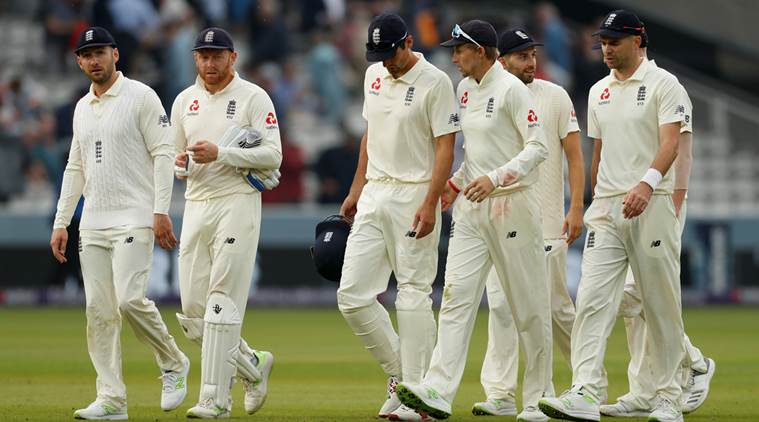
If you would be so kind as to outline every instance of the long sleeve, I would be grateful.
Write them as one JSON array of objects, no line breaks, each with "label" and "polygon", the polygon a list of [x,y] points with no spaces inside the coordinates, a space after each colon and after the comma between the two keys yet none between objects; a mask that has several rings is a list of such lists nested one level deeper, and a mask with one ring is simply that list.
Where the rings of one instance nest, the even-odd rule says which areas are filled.
[{"label": "long sleeve", "polygon": [[79,143],[75,135],[72,139],[68,161],[64,173],[61,191],[57,206],[53,229],[65,228],[70,224],[72,216],[81,197],[83,192],[85,181],[84,172]]},{"label": "long sleeve", "polygon": [[170,121],[163,108],[158,97],[151,89],[146,94],[139,116],[140,129],[146,146],[153,160],[154,204],[153,208],[155,214],[168,214],[171,200],[173,185],[173,171],[174,151],[175,147],[172,141],[172,131]]},{"label": "long sleeve", "polygon": [[260,146],[251,148],[219,147],[217,162],[230,166],[241,168],[272,169],[278,169],[282,161],[282,151],[278,123],[272,102],[266,92],[262,91],[253,97],[251,107],[251,127],[261,133],[263,138]]},{"label": "long sleeve", "polygon": [[540,127],[539,118],[535,111],[536,109],[534,101],[531,97],[529,91],[526,87],[516,87],[510,91],[511,98],[508,102],[513,123],[523,141],[523,149],[506,164],[488,173],[495,186],[501,186],[505,175],[510,173],[516,176],[514,183],[529,173],[548,157],[548,151],[544,136]]}]

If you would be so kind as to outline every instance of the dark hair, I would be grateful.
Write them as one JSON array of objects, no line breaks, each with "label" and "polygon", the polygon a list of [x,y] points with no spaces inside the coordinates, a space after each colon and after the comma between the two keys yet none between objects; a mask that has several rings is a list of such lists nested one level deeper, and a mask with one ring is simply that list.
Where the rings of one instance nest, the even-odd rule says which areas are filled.
[{"label": "dark hair", "polygon": [[[495,61],[498,57],[498,51],[497,47],[491,46],[481,46],[484,50],[485,56],[488,60]],[[468,44],[463,44],[474,50],[478,50],[479,48],[478,46],[472,43],[466,43]]]}]

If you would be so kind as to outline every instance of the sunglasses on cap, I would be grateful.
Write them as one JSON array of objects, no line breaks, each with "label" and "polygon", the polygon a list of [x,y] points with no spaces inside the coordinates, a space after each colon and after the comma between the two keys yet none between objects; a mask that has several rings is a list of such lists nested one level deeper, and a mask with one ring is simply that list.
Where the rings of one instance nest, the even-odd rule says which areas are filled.
[{"label": "sunglasses on cap", "polygon": [[368,52],[382,51],[386,51],[394,48],[400,45],[407,38],[408,34],[407,32],[406,34],[398,40],[392,43],[388,42],[380,42],[376,44],[372,42],[366,42],[366,48]]},{"label": "sunglasses on cap", "polygon": [[460,24],[456,24],[452,30],[451,35],[452,37],[457,39],[461,37],[463,37],[469,41],[470,41],[479,47],[483,47],[464,31],[463,31],[459,25]]}]

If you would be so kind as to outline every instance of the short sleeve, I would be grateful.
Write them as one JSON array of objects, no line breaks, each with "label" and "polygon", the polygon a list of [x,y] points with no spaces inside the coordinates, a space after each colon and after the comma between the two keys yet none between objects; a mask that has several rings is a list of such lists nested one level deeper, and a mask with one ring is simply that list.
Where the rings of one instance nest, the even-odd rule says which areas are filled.
[{"label": "short sleeve", "polygon": [[601,139],[602,137],[601,128],[597,120],[593,90],[589,94],[587,111],[588,129],[587,135],[592,139]]},{"label": "short sleeve", "polygon": [[172,137],[176,153],[178,154],[184,152],[187,146],[187,141],[184,130],[181,111],[182,109],[182,96],[180,95],[174,100],[171,111],[170,119],[172,127]]},{"label": "short sleeve", "polygon": [[564,139],[569,133],[578,132],[579,128],[577,119],[573,104],[569,96],[565,90],[561,89],[558,93],[559,110],[558,133],[559,139]]},{"label": "short sleeve", "polygon": [[679,85],[681,93],[683,99],[682,102],[685,108],[684,118],[682,123],[680,133],[692,133],[693,131],[692,125],[693,115],[693,106],[690,98],[687,92],[683,86]]},{"label": "short sleeve", "polygon": [[438,137],[446,134],[458,132],[460,129],[459,118],[457,110],[455,95],[452,84],[447,75],[441,75],[438,82],[431,90],[427,97],[427,111],[432,131],[434,137]]},{"label": "short sleeve", "polygon": [[685,116],[685,104],[680,85],[674,77],[664,77],[661,81],[657,90],[656,97],[657,104],[658,124],[660,126],[671,123],[679,123],[684,122]]}]

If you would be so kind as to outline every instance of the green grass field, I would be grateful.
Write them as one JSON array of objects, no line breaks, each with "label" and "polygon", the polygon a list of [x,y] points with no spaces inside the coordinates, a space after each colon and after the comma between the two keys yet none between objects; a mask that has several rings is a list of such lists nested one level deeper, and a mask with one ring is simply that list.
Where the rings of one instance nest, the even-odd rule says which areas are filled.
[{"label": "green grass field", "polygon": [[[253,347],[270,350],[275,354],[276,362],[270,384],[270,395],[264,408],[254,416],[247,416],[242,409],[242,386],[235,385],[233,418],[245,418],[268,421],[364,421],[377,420],[374,416],[384,399],[385,376],[349,330],[336,309],[300,310],[275,309],[271,310],[248,309],[243,332]],[[16,308],[0,310],[0,421],[50,421],[71,420],[73,409],[87,405],[95,397],[95,376],[86,351],[84,309]],[[708,401],[700,410],[685,418],[689,421],[759,421],[759,410],[753,406],[759,398],[759,308],[705,308],[685,310],[686,329],[694,343],[717,362],[717,370]],[[124,372],[128,390],[130,420],[155,421],[185,419],[184,413],[197,400],[199,379],[199,348],[184,338],[173,316],[174,309],[163,307],[164,317],[182,349],[190,356],[193,366],[190,373],[188,397],[177,411],[165,413],[159,409],[160,384],[158,370],[148,349],[137,341],[126,323],[122,339]],[[474,333],[465,374],[455,402],[453,420],[491,420],[470,414],[471,403],[484,398],[478,379],[486,342],[486,314],[481,311]],[[622,326],[618,324],[610,341],[606,359],[610,380],[610,398],[625,393],[627,355]],[[570,373],[557,351],[553,377],[559,392],[569,385]]]}]

